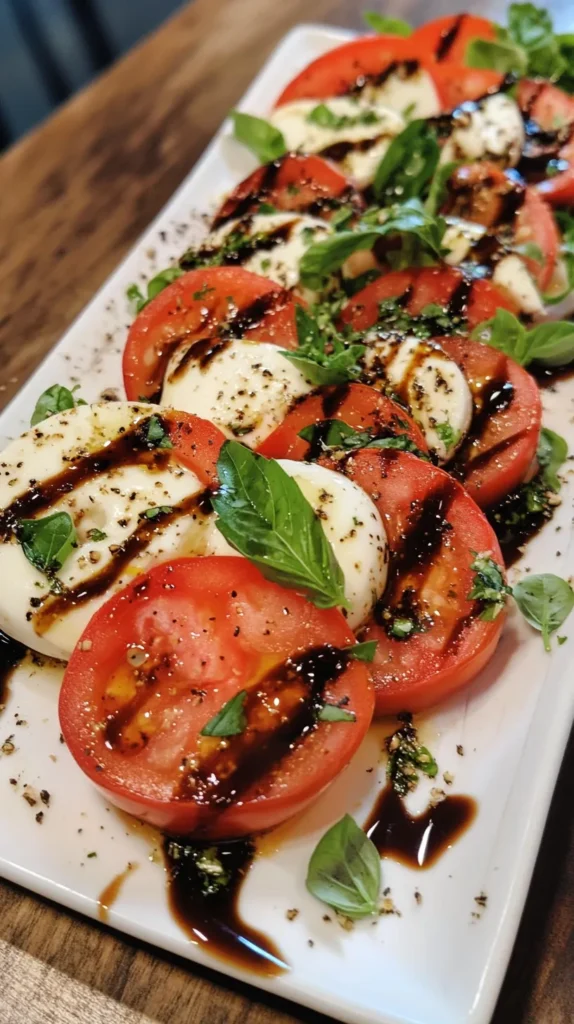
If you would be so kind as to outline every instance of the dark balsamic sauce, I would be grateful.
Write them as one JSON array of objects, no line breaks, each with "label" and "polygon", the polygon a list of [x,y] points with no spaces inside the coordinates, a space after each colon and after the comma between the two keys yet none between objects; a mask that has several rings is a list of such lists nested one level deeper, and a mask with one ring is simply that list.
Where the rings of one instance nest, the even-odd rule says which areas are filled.
[{"label": "dark balsamic sauce", "polygon": [[346,382],[339,385],[326,389],[322,393],[322,408],[325,419],[332,419],[340,409],[349,396],[351,386],[350,382]]},{"label": "dark balsamic sauce", "polygon": [[248,179],[251,186],[250,190],[240,197],[236,197],[232,194],[214,219],[211,226],[213,230],[222,226],[230,220],[235,219],[241,219],[251,213],[256,212],[258,204],[269,200],[270,194],[275,186],[277,178],[284,161],[285,156],[266,165],[258,170]]},{"label": "dark balsamic sauce", "polygon": [[98,898],[98,915],[100,920],[105,923],[108,921],[109,911],[117,899],[124,883],[128,876],[138,865],[129,863],[124,870],[116,875],[108,885],[104,887]]},{"label": "dark balsamic sauce", "polygon": [[13,639],[0,630],[0,714],[7,703],[9,682],[12,671],[24,657],[27,651],[26,647],[17,641]]},{"label": "dark balsamic sauce", "polygon": [[525,491],[523,486],[505,496],[501,501],[487,510],[487,517],[497,536],[506,567],[510,567],[518,561],[522,555],[524,545],[531,539],[539,533],[542,528],[552,517],[553,508],[546,506],[539,512],[529,512],[525,500]]},{"label": "dark balsamic sauce", "polygon": [[[229,266],[240,266],[258,252],[271,251],[278,245],[289,240],[297,222],[293,221],[276,227],[271,231],[262,235],[246,236],[245,241],[236,248],[225,253],[223,263]],[[192,250],[181,258],[180,265],[183,270],[193,270],[208,262],[218,255],[219,249],[207,245],[196,250]],[[238,230],[247,225],[251,218],[245,218],[238,227]]]},{"label": "dark balsamic sauce", "polygon": [[437,61],[445,60],[450,52],[460,32],[465,19],[467,15],[462,14],[454,18],[452,25],[447,30],[442,32],[437,46],[435,50],[435,56]]},{"label": "dark balsamic sauce", "polygon": [[462,834],[472,824],[477,812],[476,800],[464,795],[448,796],[434,807],[429,807],[420,815],[411,815],[402,800],[391,786],[386,786],[378,797],[369,817],[363,828],[382,856],[389,857],[413,868],[425,869],[433,865],[439,858]]},{"label": "dark balsamic sauce", "polygon": [[554,389],[554,386],[562,381],[569,380],[574,376],[574,361],[568,365],[554,368],[544,367],[540,365],[532,364],[528,367],[529,373],[536,378],[539,387],[550,390]]},{"label": "dark balsamic sauce", "polygon": [[514,443],[519,435],[513,435],[501,441],[496,445],[488,447],[477,455],[472,455],[480,445],[483,435],[496,415],[509,409],[514,399],[514,387],[509,380],[493,380],[485,387],[473,395],[475,409],[469,432],[463,445],[457,454],[450,468],[450,472],[459,479],[464,480],[473,472],[489,463]]},{"label": "dark balsamic sauce", "polygon": [[238,908],[241,886],[251,865],[255,850],[254,844],[249,839],[217,845],[217,854],[229,878],[225,886],[206,891],[205,878],[197,867],[196,847],[186,846],[186,838],[174,839],[164,837],[163,849],[168,879],[168,898],[171,911],[176,921],[193,942],[203,947],[210,953],[238,966],[266,977],[277,976],[290,968],[271,939],[242,920]]},{"label": "dark balsamic sauce", "polygon": [[209,366],[214,358],[219,355],[227,349],[231,343],[231,339],[216,336],[203,338],[191,344],[186,348],[179,361],[169,375],[169,381],[172,382],[180,377],[186,370],[190,363],[197,362],[201,370],[206,370]]}]

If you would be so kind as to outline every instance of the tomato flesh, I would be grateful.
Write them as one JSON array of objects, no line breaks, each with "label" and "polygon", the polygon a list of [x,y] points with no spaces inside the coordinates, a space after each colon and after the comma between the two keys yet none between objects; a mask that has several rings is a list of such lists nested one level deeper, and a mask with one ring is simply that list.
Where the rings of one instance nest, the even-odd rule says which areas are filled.
[{"label": "tomato flesh", "polygon": [[211,422],[191,414],[169,410],[162,410],[162,419],[168,424],[169,438],[173,447],[173,453],[177,460],[193,471],[201,482],[207,487],[218,484],[217,463],[221,448],[226,439],[224,434]]},{"label": "tomato flesh", "polygon": [[[347,462],[346,473],[370,495],[381,513],[391,554],[388,585],[369,622],[360,630],[359,639],[379,642],[372,669],[376,695],[376,713],[380,715],[422,710],[450,696],[478,674],[494,653],[502,628],[504,613],[490,623],[480,619],[481,604],[468,598],[474,582],[475,571],[470,568],[477,553],[487,553],[501,566],[502,557],[496,536],[482,512],[462,486],[443,471],[405,452],[367,449],[357,453]],[[394,623],[405,618],[415,622],[418,627],[401,640],[392,634]]]},{"label": "tomato flesh", "polygon": [[[320,700],[341,705],[354,713],[355,721],[329,722],[315,719],[291,735],[293,723],[299,728],[312,712],[310,693],[320,676],[322,661],[314,662],[314,684],[292,667],[314,650],[330,666],[334,655],[355,641],[340,610],[316,608],[303,597],[266,580],[247,560],[232,556],[179,559],[153,568],[113,597],[94,615],[70,660],[60,695],[60,723],[67,745],[81,768],[112,803],[169,832],[216,839],[242,836],[273,827],[314,800],[348,762],[365,735],[372,717],[374,701],[367,665],[343,657],[338,674],[332,669],[321,682]],[[200,733],[228,701],[243,693],[246,727],[237,735],[205,736]]]},{"label": "tomato flesh", "polygon": [[416,29],[411,38],[411,42],[420,49],[421,54],[431,55],[434,60],[442,62],[464,63],[468,44],[474,39],[494,40],[496,36],[495,28],[492,22],[484,18],[471,14],[466,13],[458,15],[449,15],[434,19]]},{"label": "tomato flesh", "polygon": [[269,458],[283,458],[299,461],[308,458],[311,445],[298,434],[306,427],[316,425],[328,420],[336,419],[359,431],[372,430],[376,436],[405,435],[422,451],[428,453],[428,448],[424,435],[408,413],[402,407],[373,388],[363,384],[354,383],[337,387],[326,388],[305,398],[290,411],[285,419],[259,447],[258,452]]},{"label": "tomato flesh", "polygon": [[269,280],[238,267],[213,267],[190,271],[164,289],[140,312],[130,328],[123,357],[124,385],[128,399],[157,398],[161,390],[165,370],[174,347],[185,340],[205,338],[226,330],[243,337],[273,342],[287,348],[297,347],[294,301],[290,293]]},{"label": "tomato flesh", "polygon": [[317,155],[307,155],[290,153],[278,160],[258,168],[234,189],[219,209],[214,218],[212,227],[216,229],[231,219],[257,212],[260,204],[267,203],[282,211],[305,212],[312,215],[329,217],[333,210],[347,203],[359,212],[364,206],[364,202],[352,186],[349,180],[332,162]]},{"label": "tomato flesh", "polygon": [[574,125],[574,98],[556,86],[543,80],[534,80],[524,79],[519,83],[518,94],[518,101],[524,114],[549,135],[549,140],[543,139],[539,146],[534,140],[533,151],[529,156],[528,139],[524,164],[525,174],[529,169],[529,157],[536,167],[541,162],[546,165],[551,159],[556,159],[560,172],[544,178],[535,185],[542,197],[552,204],[574,204],[574,141],[572,129]]}]

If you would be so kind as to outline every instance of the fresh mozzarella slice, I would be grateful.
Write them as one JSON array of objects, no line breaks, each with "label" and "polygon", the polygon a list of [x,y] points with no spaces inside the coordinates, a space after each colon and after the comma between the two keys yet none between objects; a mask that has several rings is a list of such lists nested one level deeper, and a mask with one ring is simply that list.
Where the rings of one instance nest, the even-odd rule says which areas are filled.
[{"label": "fresh mozzarella slice", "polygon": [[518,306],[521,312],[531,315],[539,315],[543,313],[544,307],[540,294],[533,279],[521,258],[516,254],[507,255],[497,263],[492,277],[493,283],[506,293]]},{"label": "fresh mozzarella slice", "polygon": [[249,447],[257,447],[283,419],[293,401],[312,390],[313,386],[290,360],[281,354],[280,348],[272,343],[213,339],[212,347],[206,351],[206,342],[182,344],[173,354],[167,367],[162,394],[162,404],[186,411],[212,421],[230,438],[238,438]]},{"label": "fresh mozzarella slice", "polygon": [[393,138],[405,128],[405,121],[397,112],[381,104],[367,104],[351,97],[335,97],[321,103],[315,100],[301,100],[281,106],[272,113],[270,120],[282,132],[289,150],[307,153],[317,153],[333,160],[362,188],[371,183],[378,165]]},{"label": "fresh mozzarella slice", "polygon": [[564,260],[560,258],[557,262],[553,277],[544,296],[546,303],[544,307],[542,320],[564,320],[572,317],[574,313],[574,289],[570,288],[569,276]]},{"label": "fresh mozzarella slice", "polygon": [[454,266],[458,265],[467,259],[474,245],[483,238],[487,229],[482,225],[459,218],[453,217],[446,217],[447,227],[441,245],[450,251],[444,258],[447,263]]},{"label": "fresh mozzarella slice", "polygon": [[[192,497],[204,490],[195,474],[164,453],[146,451],[130,440],[158,409],[154,406],[113,402],[76,408],[50,417],[9,445],[0,457],[0,503],[3,526],[16,525],[8,511],[16,500],[37,491],[41,502],[49,480],[76,472],[80,480],[66,492],[63,487],[53,503],[27,518],[41,519],[55,512],[68,512],[75,527],[77,543],[56,575],[58,595],[51,580],[30,563],[14,533],[7,529],[0,543],[0,576],[11,583],[0,589],[0,628],[24,644],[49,656],[66,659],[74,648],[90,617],[109,595],[156,562],[179,555],[202,553],[206,516],[192,506]],[[159,516],[147,519],[145,511],[162,507],[185,508],[188,514]],[[93,456],[101,454],[98,468],[88,472]],[[15,505],[14,519],[21,518]]]},{"label": "fresh mozzarella slice", "polygon": [[398,66],[396,70],[385,76],[381,84],[367,78],[360,91],[361,100],[379,106],[387,107],[400,113],[403,117],[411,119],[418,118],[424,119],[438,115],[442,109],[441,102],[431,75],[412,61]]},{"label": "fresh mozzarella slice", "polygon": [[[249,216],[240,220],[229,221],[206,237],[198,251],[200,256],[211,257],[223,252],[222,263],[235,263],[231,249],[235,239],[252,240],[252,254],[241,260],[243,268],[268,278],[289,289],[296,287],[299,282],[299,263],[306,249],[315,242],[325,239],[333,231],[328,222],[312,216],[288,213],[281,213]],[[226,250],[230,252],[229,259],[225,254]]]},{"label": "fresh mozzarella slice", "polygon": [[365,368],[371,376],[383,379],[408,407],[412,415],[424,434],[429,446],[441,463],[449,462],[469,430],[473,412],[472,396],[467,382],[459,367],[436,343],[409,336],[402,338],[374,331],[368,333],[363,340],[367,346],[364,361]]},{"label": "fresh mozzarella slice", "polygon": [[523,118],[516,102],[509,96],[503,93],[496,93],[481,100],[464,103],[453,113],[453,129],[443,148],[441,155],[441,163],[456,161],[493,160],[505,167],[515,166],[519,161],[524,145],[525,138]]}]

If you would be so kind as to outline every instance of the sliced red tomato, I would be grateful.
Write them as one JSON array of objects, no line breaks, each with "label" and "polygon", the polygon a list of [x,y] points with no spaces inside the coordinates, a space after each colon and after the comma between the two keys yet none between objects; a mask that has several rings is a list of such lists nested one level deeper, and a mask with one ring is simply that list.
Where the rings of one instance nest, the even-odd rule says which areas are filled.
[{"label": "sliced red tomato", "polygon": [[[60,696],[59,712],[62,731],[74,759],[110,802],[167,831],[215,839],[242,836],[270,828],[299,811],[319,795],[349,761],[365,735],[372,718],[374,699],[367,666],[340,652],[356,639],[338,609],[319,609],[294,592],[267,581],[248,561],[234,556],[181,559],[155,567],[110,599],[94,616],[68,663]],[[206,736],[201,732],[231,700],[235,700],[234,733]],[[354,720],[330,722],[316,718],[323,702],[342,706],[355,715]]]},{"label": "sliced red tomato", "polygon": [[[518,100],[524,114],[547,134],[537,140],[535,132],[528,132],[524,162],[525,174],[529,169],[529,165],[542,172],[543,180],[538,181],[536,187],[543,197],[552,204],[574,204],[574,98],[556,86],[544,81],[523,79],[519,84]],[[547,177],[547,166],[551,159],[555,161],[554,169],[559,172]]]},{"label": "sliced red tomato", "polygon": [[458,107],[465,102],[478,100],[489,94],[498,92],[503,82],[504,76],[498,72],[488,69],[481,69],[466,67],[463,63],[446,62],[433,65],[433,77],[442,101],[442,107],[444,111],[451,111]]},{"label": "sliced red tomato", "polygon": [[480,618],[482,603],[469,599],[476,573],[471,567],[477,553],[490,555],[499,566],[504,565],[496,536],[483,513],[462,486],[443,471],[410,454],[398,451],[366,449],[355,454],[347,463],[346,473],[370,495],[381,513],[391,554],[387,587],[368,623],[360,630],[360,639],[379,641],[372,669],[376,695],[376,712],[380,715],[407,711],[417,712],[446,698],[476,676],[492,656],[500,636],[504,613],[489,623]]},{"label": "sliced red tomato", "polygon": [[311,445],[298,435],[306,427],[336,419],[359,431],[372,430],[374,435],[379,437],[405,435],[423,452],[429,452],[424,436],[409,414],[399,405],[367,385],[354,383],[336,387],[326,388],[305,398],[290,411],[285,419],[260,446],[258,451],[266,457],[305,460],[309,455]]},{"label": "sliced red tomato", "polygon": [[330,217],[333,210],[347,203],[358,211],[364,208],[364,202],[349,180],[332,162],[317,155],[306,155],[291,153],[279,159],[259,167],[233,190],[215,215],[211,228],[217,228],[231,219],[238,218],[257,211],[261,203],[267,203],[282,211],[305,212],[312,215]]},{"label": "sliced red tomato", "polygon": [[541,427],[542,409],[539,389],[536,382],[525,370],[506,355],[490,347],[468,339],[446,337],[436,339],[446,352],[460,367],[469,383],[473,396],[475,411],[469,434],[449,470],[460,478],[468,492],[481,507],[488,508],[514,489],[527,478],[534,461]]},{"label": "sliced red tomato", "polygon": [[173,453],[179,462],[191,469],[206,487],[212,486],[218,482],[217,463],[221,448],[226,439],[224,434],[211,422],[194,415],[169,409],[162,410],[161,417],[168,429],[170,440],[173,446]]},{"label": "sliced red tomato", "polygon": [[436,304],[444,307],[467,322],[469,331],[482,322],[494,316],[497,308],[502,307],[516,313],[516,306],[495,286],[487,280],[467,280],[459,269],[443,266],[392,272],[381,276],[356,294],[343,309],[341,316],[343,323],[350,323],[355,330],[364,331],[377,323],[379,316],[379,306],[382,301],[392,298],[402,299],[406,310],[415,317],[428,305]]},{"label": "sliced red tomato", "polygon": [[274,342],[286,348],[297,347],[294,301],[290,293],[267,279],[238,267],[213,267],[190,271],[164,289],[138,315],[130,328],[123,357],[124,385],[128,399],[157,398],[161,390],[165,370],[174,347],[185,340],[208,337],[224,330],[249,338]]},{"label": "sliced red tomato", "polygon": [[378,35],[359,38],[334,48],[312,62],[289,83],[277,100],[276,106],[303,99],[323,99],[349,93],[366,79],[376,79],[384,75],[391,65],[405,63],[414,71],[418,67],[427,71],[433,78],[432,65],[426,54],[420,53],[420,48],[411,44],[411,40],[396,36]]},{"label": "sliced red tomato", "polygon": [[473,39],[493,40],[497,37],[495,27],[491,21],[472,14],[465,13],[456,15],[449,15],[433,19],[415,30],[410,41],[419,48],[421,53],[430,56],[438,62],[448,61],[464,64],[468,45]]},{"label": "sliced red tomato", "polygon": [[518,246],[533,243],[542,253],[542,260],[524,255],[523,258],[542,293],[547,289],[554,274],[560,250],[561,236],[551,208],[542,197],[542,193],[529,186],[526,190],[525,200],[516,217],[515,241]]}]

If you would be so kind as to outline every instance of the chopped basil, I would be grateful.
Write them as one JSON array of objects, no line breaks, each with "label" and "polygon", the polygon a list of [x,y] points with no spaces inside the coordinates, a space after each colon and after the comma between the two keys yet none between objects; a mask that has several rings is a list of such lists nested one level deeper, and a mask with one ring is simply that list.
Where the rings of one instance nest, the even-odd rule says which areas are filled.
[{"label": "chopped basil", "polygon": [[296,319],[299,347],[295,351],[281,350],[282,354],[297,366],[309,381],[319,386],[343,383],[357,378],[361,371],[357,363],[364,353],[365,345],[346,344],[342,336],[332,332],[329,338],[320,328],[318,320],[307,310],[297,304],[296,309]]},{"label": "chopped basil", "polygon": [[550,637],[563,623],[574,607],[574,592],[568,582],[553,574],[543,574],[527,577],[514,586],[513,595],[517,605],[529,624],[542,633],[545,650],[551,651]]},{"label": "chopped basil", "polygon": [[438,769],[437,762],[427,748],[419,744],[417,731],[412,721],[412,716],[408,713],[404,713],[398,716],[401,724],[395,732],[386,738],[385,743],[388,755],[386,774],[390,784],[397,794],[403,797],[418,786],[420,772],[431,778],[437,777]]},{"label": "chopped basil", "polygon": [[278,129],[266,120],[233,109],[230,115],[233,122],[235,138],[252,151],[262,164],[276,160],[286,154],[287,148],[284,137]]},{"label": "chopped basil", "polygon": [[338,705],[329,703],[324,703],[321,708],[317,716],[319,721],[330,722],[356,722],[356,715],[353,711],[348,711]]},{"label": "chopped basil", "polygon": [[23,552],[30,563],[36,568],[47,575],[52,575],[61,569],[66,560],[77,545],[76,531],[70,515],[66,512],[56,512],[43,518],[19,520],[16,537],[22,546]]},{"label": "chopped basil", "polygon": [[460,437],[460,432],[455,430],[450,423],[445,422],[443,423],[437,423],[434,428],[439,438],[448,450],[456,445]]},{"label": "chopped basil", "polygon": [[424,255],[425,259],[440,260],[443,255],[442,240],[447,225],[443,218],[433,216],[426,211],[419,199],[413,198],[402,204],[389,207],[387,219],[382,223],[373,223],[363,218],[355,231],[341,231],[310,246],[300,259],[300,275],[302,283],[312,289],[320,289],[327,278],[338,269],[355,252],[372,248],[379,238],[391,235],[408,238],[408,253],[404,246],[393,261],[393,265],[404,260],[411,262]]},{"label": "chopped basil", "polygon": [[437,167],[431,181],[427,197],[425,201],[425,208],[428,213],[434,216],[438,213],[447,195],[447,188],[448,182],[453,173],[461,164],[457,161],[449,161]]},{"label": "chopped basil", "polygon": [[354,644],[349,647],[344,649],[345,651],[351,659],[358,660],[370,663],[374,660],[378,643],[378,641],[367,641]]},{"label": "chopped basil", "polygon": [[344,575],[317,516],[298,485],[276,461],[266,459],[234,441],[226,441],[222,447],[217,464],[220,487],[211,500],[217,515],[216,526],[229,543],[257,566],[266,577],[284,586],[304,591],[312,602],[319,607],[348,606],[344,591]]},{"label": "chopped basil", "polygon": [[172,449],[173,445],[160,417],[156,415],[152,415],[149,420],[146,436],[148,445],[152,448]]},{"label": "chopped basil", "polygon": [[145,519],[152,520],[162,516],[171,514],[173,511],[173,507],[165,505],[154,507],[146,509],[140,513],[140,517]]},{"label": "chopped basil", "polygon": [[393,620],[389,628],[389,634],[396,639],[405,639],[411,635],[417,629],[417,625],[413,619],[405,617],[396,617]]},{"label": "chopped basil", "polygon": [[93,528],[88,531],[87,537],[94,542],[99,542],[107,539],[107,534],[103,531],[97,528]]},{"label": "chopped basil", "polygon": [[541,469],[542,481],[546,487],[555,492],[559,491],[561,487],[561,482],[557,472],[565,461],[568,455],[568,447],[565,439],[550,429],[542,427],[537,450],[537,459]]},{"label": "chopped basil", "polygon": [[347,228],[354,215],[354,211],[352,207],[347,205],[344,205],[335,211],[330,220],[331,227],[336,231],[341,231]]},{"label": "chopped basil", "polygon": [[277,207],[269,203],[265,202],[261,202],[256,210],[258,214],[270,215],[279,212]]},{"label": "chopped basil", "polygon": [[[552,305],[562,301],[569,292],[574,289],[574,216],[569,210],[556,210],[555,215],[561,234],[560,254],[566,277],[566,287],[560,294],[551,296],[543,295],[545,303]],[[571,91],[574,91],[574,47],[573,49],[572,73],[573,87]],[[574,46],[574,35],[573,37],[573,48]]]},{"label": "chopped basil", "polygon": [[488,553],[476,554],[471,567],[475,574],[472,588],[468,595],[468,600],[479,601],[482,606],[480,618],[485,621],[494,621],[505,607],[507,594],[512,594],[512,590],[505,582],[502,569],[492,558]]},{"label": "chopped basil", "polygon": [[350,815],[346,815],[327,831],[316,846],[309,863],[306,885],[311,894],[338,912],[350,918],[365,917],[376,913],[381,882],[381,866],[379,854],[374,844],[365,834]]},{"label": "chopped basil", "polygon": [[532,362],[537,362],[546,367],[557,367],[566,365],[574,359],[574,323],[566,321],[547,322],[538,324],[530,329],[525,328],[513,314],[499,307],[493,319],[481,323],[471,334],[474,339],[486,343],[510,356],[522,366],[527,366]]},{"label": "chopped basil", "polygon": [[75,385],[71,390],[61,385],[55,384],[44,391],[37,400],[35,408],[30,421],[31,426],[35,426],[47,418],[58,413],[72,409],[79,406],[88,404],[83,399],[75,397],[75,392],[79,389],[80,385]]},{"label": "chopped basil", "polygon": [[426,339],[459,332],[465,332],[466,321],[458,316],[451,316],[447,307],[432,303],[425,305],[417,315],[411,315],[401,304],[400,300],[393,298],[379,302],[378,325],[392,332],[410,334],[422,339]]},{"label": "chopped basil", "polygon": [[183,275],[184,271],[178,266],[171,266],[159,272],[147,283],[146,290],[147,294],[144,296],[140,288],[137,284],[131,284],[126,291],[126,295],[129,301],[133,303],[136,315],[154,298],[170,284]]},{"label": "chopped basil", "polygon": [[200,734],[204,736],[227,737],[242,734],[247,726],[247,720],[244,709],[247,694],[247,690],[241,690],[225,703],[216,715],[211,718],[202,729]]},{"label": "chopped basil", "polygon": [[403,131],[392,140],[377,168],[373,183],[373,192],[378,201],[391,202],[403,201],[421,196],[437,169],[440,153],[436,133],[426,120],[416,119],[411,121]]},{"label": "chopped basil", "polygon": [[306,426],[300,431],[298,436],[315,446],[319,442],[322,451],[337,450],[350,451],[365,448],[385,448],[408,451],[424,459],[429,459],[406,434],[386,437],[378,437],[375,431],[367,430],[359,432],[341,420],[328,420]]},{"label": "chopped basil", "polygon": [[184,845],[174,840],[170,840],[167,848],[169,857],[173,862],[186,861],[188,865],[193,864],[196,874],[197,887],[204,897],[215,895],[228,885],[231,880],[231,875],[224,865],[224,861],[217,847],[193,846],[189,844]]},{"label": "chopped basil", "polygon": [[526,74],[528,59],[525,51],[510,39],[500,38],[496,40],[486,40],[478,38],[472,39],[468,44],[465,55],[465,61],[468,66],[481,69],[491,69],[504,74],[512,73],[522,76]]},{"label": "chopped basil", "polygon": [[407,37],[411,35],[413,30],[409,23],[401,19],[386,16],[374,11],[367,11],[363,13],[363,18],[367,25],[375,32],[379,34],[398,35],[398,36]]},{"label": "chopped basil", "polygon": [[377,123],[380,119],[375,110],[367,109],[361,110],[359,107],[356,115],[338,115],[324,103],[321,103],[311,109],[307,116],[306,120],[321,127],[335,130],[339,130],[358,125],[367,125]]}]

